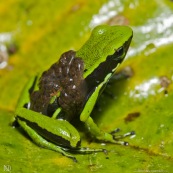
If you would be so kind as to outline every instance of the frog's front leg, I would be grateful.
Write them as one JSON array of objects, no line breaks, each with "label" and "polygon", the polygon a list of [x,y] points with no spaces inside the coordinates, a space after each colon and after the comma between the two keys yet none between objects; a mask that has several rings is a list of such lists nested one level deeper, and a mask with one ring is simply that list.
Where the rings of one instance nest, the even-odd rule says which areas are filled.
[{"label": "frog's front leg", "polygon": [[[119,135],[117,136],[114,134],[118,131],[114,131],[110,133],[105,132],[99,129],[99,127],[95,124],[93,120],[90,116],[91,113],[93,109],[99,95],[100,90],[105,83],[106,83],[107,79],[105,79],[105,81],[100,84],[95,90],[86,103],[84,108],[80,116],[80,120],[85,123],[86,126],[90,133],[99,140],[108,142],[115,143],[123,145],[128,145],[128,142],[118,140],[124,138],[128,136],[134,135],[134,131],[127,133],[123,135]],[[107,77],[109,77],[108,75]]]}]

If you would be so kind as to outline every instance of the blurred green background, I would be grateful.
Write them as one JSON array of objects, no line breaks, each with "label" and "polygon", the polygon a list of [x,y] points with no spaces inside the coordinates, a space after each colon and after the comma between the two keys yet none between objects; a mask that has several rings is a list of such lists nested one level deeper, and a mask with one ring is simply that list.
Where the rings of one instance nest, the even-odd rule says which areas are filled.
[{"label": "blurred green background", "polygon": [[[0,172],[10,171],[15,173],[74,172],[78,171],[83,172],[125,172],[129,173],[138,172],[171,172],[173,167],[173,131],[172,127],[173,121],[173,57],[172,53],[173,47],[173,1],[169,0],[155,0],[151,1],[147,0],[142,1],[136,0],[68,0],[57,0],[53,1],[43,0],[34,1],[14,0],[0,0],[0,19],[1,23],[0,30],[0,113]],[[83,155],[79,154],[75,154],[78,164],[58,153],[38,147],[18,128],[14,128],[9,125],[14,114],[15,107],[23,87],[29,78],[37,73],[46,69],[53,63],[58,60],[61,54],[66,51],[71,49],[78,50],[89,37],[92,29],[99,24],[118,25],[129,25],[134,30],[134,35],[133,40],[125,61],[121,66],[119,70],[129,67],[133,70],[133,75],[127,80],[119,81],[109,86],[108,90],[116,96],[113,100],[104,94],[99,101],[99,109],[94,110],[93,117],[102,130],[109,131],[118,127],[122,129],[122,133],[133,130],[136,130],[136,137],[126,139],[131,144],[128,147],[99,143],[88,138],[88,133],[84,129],[80,128],[82,141],[82,146],[97,148],[104,148],[108,150],[108,155],[101,153],[95,153]]]}]

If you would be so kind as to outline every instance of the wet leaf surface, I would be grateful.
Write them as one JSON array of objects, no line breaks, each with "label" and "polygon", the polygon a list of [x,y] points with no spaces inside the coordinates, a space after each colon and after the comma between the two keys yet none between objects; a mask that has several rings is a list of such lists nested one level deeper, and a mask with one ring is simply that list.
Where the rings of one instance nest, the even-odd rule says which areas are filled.
[{"label": "wet leaf surface", "polygon": [[[173,39],[173,2],[164,0],[150,1],[108,0],[110,1],[102,0],[98,1],[94,0],[85,1],[79,0],[70,1],[66,0],[62,1],[35,1],[9,0],[5,2],[0,1],[0,20],[3,24],[0,28],[0,127],[1,134],[0,145],[0,166],[1,172],[11,169],[11,172],[61,172],[77,171],[84,172],[145,172],[149,171],[158,172],[171,172],[173,165],[173,132],[172,128],[173,118],[173,110],[172,106],[173,98],[173,59],[172,55]],[[120,133],[125,133],[132,130],[136,132],[136,137],[125,139],[131,144],[127,147],[100,143],[91,139],[81,125],[78,129],[81,131],[82,145],[93,148],[104,148],[108,150],[108,154],[102,153],[82,154],[74,154],[78,160],[78,164],[58,153],[38,147],[29,138],[20,128],[14,128],[10,125],[19,96],[25,84],[30,77],[46,69],[53,63],[58,60],[61,54],[66,51],[71,49],[78,50],[88,38],[93,27],[103,23],[112,25],[123,24],[131,26],[134,32],[134,37],[125,62],[120,67],[119,72],[128,67],[132,69],[128,79],[120,80],[107,86],[107,92],[114,96],[112,97],[104,93],[100,98],[97,106],[92,115],[95,120],[104,131],[111,131],[118,127],[122,129]]]}]

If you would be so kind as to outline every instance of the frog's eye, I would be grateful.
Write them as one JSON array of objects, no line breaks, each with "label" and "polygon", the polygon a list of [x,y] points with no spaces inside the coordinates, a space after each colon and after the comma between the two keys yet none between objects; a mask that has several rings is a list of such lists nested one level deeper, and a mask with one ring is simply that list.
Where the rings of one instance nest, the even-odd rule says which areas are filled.
[{"label": "frog's eye", "polygon": [[118,56],[122,56],[124,52],[124,50],[123,46],[119,48],[118,48],[116,52]]}]

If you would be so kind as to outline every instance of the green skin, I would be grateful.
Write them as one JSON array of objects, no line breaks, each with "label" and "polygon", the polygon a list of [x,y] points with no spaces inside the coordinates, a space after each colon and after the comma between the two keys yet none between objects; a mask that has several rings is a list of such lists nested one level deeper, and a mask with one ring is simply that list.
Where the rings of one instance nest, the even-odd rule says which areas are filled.
[{"label": "green skin", "polygon": [[[115,131],[112,133],[107,133],[99,129],[99,128],[94,122],[90,115],[99,96],[103,89],[103,88],[112,76],[119,65],[123,60],[126,54],[132,38],[133,33],[130,27],[124,26],[110,26],[102,25],[96,27],[93,31],[88,41],[76,52],[76,56],[81,58],[84,62],[85,69],[87,69],[83,74],[83,78],[86,79],[90,75],[94,74],[94,70],[98,69],[100,64],[104,66],[108,65],[107,57],[111,55],[110,59],[118,60],[115,66],[111,67],[111,71],[106,74],[102,74],[101,80],[98,85],[94,87],[94,91],[90,94],[80,114],[80,121],[84,122],[86,126],[92,135],[97,139],[102,141],[125,145],[129,144],[118,139],[134,134],[132,132],[119,136],[114,135]],[[27,133],[36,144],[42,147],[59,152],[75,161],[77,161],[75,157],[66,152],[74,150],[83,153],[105,151],[102,149],[97,149],[79,148],[78,145],[80,141],[80,137],[78,132],[73,125],[69,122],[65,120],[57,119],[58,115],[62,108],[57,108],[51,118],[47,116],[24,107],[25,103],[30,103],[30,95],[29,91],[33,84],[35,78],[32,78],[26,86],[19,100],[16,110],[15,115],[15,119],[18,123]],[[50,135],[51,134],[55,137],[59,137],[63,139],[69,143],[69,147],[65,147],[61,145],[58,145],[43,132],[48,131]],[[34,123],[40,130],[33,129],[30,125],[30,123]],[[38,90],[37,83],[33,86]],[[98,72],[96,75],[100,75]]]}]

